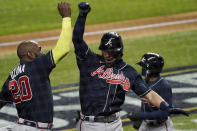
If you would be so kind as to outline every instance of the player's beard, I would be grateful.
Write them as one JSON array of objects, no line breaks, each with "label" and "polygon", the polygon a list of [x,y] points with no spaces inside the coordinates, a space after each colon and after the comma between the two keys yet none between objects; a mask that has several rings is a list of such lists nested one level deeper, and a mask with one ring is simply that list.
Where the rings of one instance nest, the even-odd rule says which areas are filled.
[{"label": "player's beard", "polygon": [[107,57],[104,57],[102,54],[102,56],[107,67],[111,67],[119,63],[122,59],[121,60],[122,54],[123,53],[120,53],[114,52],[114,55],[111,55]]},{"label": "player's beard", "polygon": [[115,58],[104,58],[105,62],[108,67],[112,66],[115,61]]},{"label": "player's beard", "polygon": [[105,58],[103,57],[106,65],[107,67],[111,67],[116,65],[120,63],[122,60],[122,58],[121,57],[117,57]]}]

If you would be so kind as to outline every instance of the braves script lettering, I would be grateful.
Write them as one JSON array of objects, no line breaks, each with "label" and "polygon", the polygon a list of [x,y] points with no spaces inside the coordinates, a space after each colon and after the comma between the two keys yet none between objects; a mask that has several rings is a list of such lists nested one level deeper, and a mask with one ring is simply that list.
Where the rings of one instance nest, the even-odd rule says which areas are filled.
[{"label": "braves script lettering", "polygon": [[114,74],[113,72],[113,68],[107,68],[104,72],[103,67],[104,69],[104,65],[100,67],[98,69],[92,73],[91,74],[92,77],[96,75],[98,75],[98,78],[102,79],[106,79],[106,83],[114,84],[118,84],[122,85],[124,90],[128,91],[130,88],[130,82],[128,78],[124,76],[123,72],[121,70],[120,74]]}]

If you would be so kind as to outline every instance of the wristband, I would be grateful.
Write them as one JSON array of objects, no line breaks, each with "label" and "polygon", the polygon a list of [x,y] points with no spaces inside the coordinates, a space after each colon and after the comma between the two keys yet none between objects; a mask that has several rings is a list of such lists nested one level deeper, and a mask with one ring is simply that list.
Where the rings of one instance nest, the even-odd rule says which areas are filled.
[{"label": "wristband", "polygon": [[168,113],[169,109],[169,104],[167,102],[163,101],[160,103],[160,109],[163,111],[167,111]]}]

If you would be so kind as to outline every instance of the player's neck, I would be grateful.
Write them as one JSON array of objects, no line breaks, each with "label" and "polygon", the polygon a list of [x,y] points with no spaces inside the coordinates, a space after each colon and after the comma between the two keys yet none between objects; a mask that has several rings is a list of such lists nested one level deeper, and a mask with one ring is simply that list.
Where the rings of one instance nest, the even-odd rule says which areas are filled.
[{"label": "player's neck", "polygon": [[32,59],[30,59],[26,57],[24,57],[20,59],[20,62],[30,62],[34,60]]}]

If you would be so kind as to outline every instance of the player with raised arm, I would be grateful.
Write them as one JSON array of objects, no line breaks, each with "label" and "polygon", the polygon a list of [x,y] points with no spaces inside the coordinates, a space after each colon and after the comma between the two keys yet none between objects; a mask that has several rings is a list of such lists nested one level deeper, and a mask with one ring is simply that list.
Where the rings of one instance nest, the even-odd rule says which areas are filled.
[{"label": "player with raised arm", "polygon": [[125,62],[124,62],[122,58],[123,54],[123,44],[121,36],[115,32],[108,32],[103,35],[100,43],[99,50],[101,50],[102,55],[97,54],[91,51],[91,50],[86,43],[83,38],[85,28],[85,24],[87,16],[91,9],[89,4],[86,2],[82,2],[78,4],[79,10],[79,14],[74,27],[73,36],[73,40],[77,62],[80,73],[80,87],[79,91],[81,108],[81,117],[77,125],[77,131],[103,131],[101,130],[110,131],[121,131],[123,130],[119,112],[121,109],[121,105],[124,103],[126,91],[133,90],[138,96],[143,97],[147,99],[154,105],[164,111],[168,112],[169,106],[159,95],[152,90],[146,86],[139,73],[131,66]]},{"label": "player with raised arm", "polygon": [[122,124],[119,113],[121,106],[124,102],[125,98],[125,94],[131,89],[139,96],[147,99],[154,105],[164,111],[168,113],[169,106],[159,95],[146,86],[139,73],[131,66],[125,62],[124,62],[122,58],[123,54],[123,44],[121,36],[115,32],[107,32],[102,36],[101,41],[99,48],[103,54],[101,55],[93,53],[86,43],[83,38],[85,27],[85,23],[87,15],[91,11],[90,5],[86,2],[82,2],[78,4],[79,8],[79,14],[76,22],[74,27],[73,36],[73,40],[78,67],[80,71],[80,87],[79,91],[81,108],[81,118],[77,125],[77,131],[98,131],[102,130],[113,131],[122,131]]},{"label": "player with raised arm", "polygon": [[17,49],[17,54],[20,60],[18,66],[11,71],[9,76],[4,84],[0,93],[0,109],[8,103],[14,103],[16,107],[17,111],[18,117],[17,123],[14,125],[13,130],[16,131],[25,131],[30,130],[47,131],[52,129],[53,121],[53,98],[52,93],[49,76],[52,70],[56,65],[63,57],[67,55],[70,49],[70,44],[72,41],[71,16],[71,9],[69,4],[65,2],[59,2],[58,5],[58,9],[60,14],[62,18],[62,30],[58,41],[54,49],[45,54],[41,50],[41,48],[37,42],[30,40],[21,42]]}]

